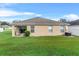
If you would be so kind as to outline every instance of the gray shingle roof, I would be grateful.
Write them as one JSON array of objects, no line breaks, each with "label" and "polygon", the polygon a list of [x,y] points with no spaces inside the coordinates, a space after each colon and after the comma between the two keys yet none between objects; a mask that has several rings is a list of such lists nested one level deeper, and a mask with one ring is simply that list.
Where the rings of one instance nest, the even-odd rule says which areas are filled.
[{"label": "gray shingle roof", "polygon": [[38,17],[34,17],[36,18],[32,18],[27,20],[16,22],[13,23],[13,25],[19,25],[17,26],[22,25],[57,25],[55,26],[62,25],[69,25],[66,23],[64,23],[52,20],[44,18]]},{"label": "gray shingle roof", "polygon": [[79,25],[79,18],[78,20],[72,21],[71,20],[70,25]]}]

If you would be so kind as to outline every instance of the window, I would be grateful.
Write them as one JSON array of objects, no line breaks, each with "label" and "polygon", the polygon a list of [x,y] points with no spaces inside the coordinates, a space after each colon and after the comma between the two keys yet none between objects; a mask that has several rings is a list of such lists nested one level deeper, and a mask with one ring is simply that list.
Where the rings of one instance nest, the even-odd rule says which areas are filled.
[{"label": "window", "polygon": [[51,32],[53,31],[52,26],[48,26],[48,31]]},{"label": "window", "polygon": [[64,26],[60,26],[60,31],[63,32],[64,32]]},{"label": "window", "polygon": [[32,24],[31,29],[32,34],[34,31],[34,26]]}]

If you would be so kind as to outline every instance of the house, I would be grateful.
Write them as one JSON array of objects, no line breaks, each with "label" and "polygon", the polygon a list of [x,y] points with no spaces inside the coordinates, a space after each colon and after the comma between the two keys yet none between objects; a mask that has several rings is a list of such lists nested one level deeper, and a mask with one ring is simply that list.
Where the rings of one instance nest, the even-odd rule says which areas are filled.
[{"label": "house", "polygon": [[70,24],[69,29],[69,33],[70,31],[72,35],[74,35],[79,36],[79,20],[74,20],[76,21],[71,21]]},{"label": "house", "polygon": [[0,24],[0,32],[3,32],[4,30],[1,24],[3,23],[1,21]]},{"label": "house", "polygon": [[11,29],[11,25],[10,24],[6,22],[1,22],[0,20],[0,32],[2,32],[6,30],[10,30]]},{"label": "house", "polygon": [[4,30],[1,26],[0,28],[0,32],[3,32]]},{"label": "house", "polygon": [[68,26],[69,24],[56,21],[44,18],[38,17],[34,17],[36,18],[32,18],[27,20],[15,22],[12,24],[12,36],[23,36],[24,31],[25,31],[27,25],[27,30],[30,31],[31,35],[30,33],[30,36],[49,36],[62,35],[66,32],[68,31]]}]

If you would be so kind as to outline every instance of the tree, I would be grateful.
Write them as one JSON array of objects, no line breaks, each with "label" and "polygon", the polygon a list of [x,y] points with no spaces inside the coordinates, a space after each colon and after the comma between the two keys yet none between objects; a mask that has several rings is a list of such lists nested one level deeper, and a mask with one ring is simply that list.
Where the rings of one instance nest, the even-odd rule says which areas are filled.
[{"label": "tree", "polygon": [[1,22],[1,25],[11,25],[7,22]]},{"label": "tree", "polygon": [[66,23],[67,21],[68,20],[62,18],[58,21]]}]

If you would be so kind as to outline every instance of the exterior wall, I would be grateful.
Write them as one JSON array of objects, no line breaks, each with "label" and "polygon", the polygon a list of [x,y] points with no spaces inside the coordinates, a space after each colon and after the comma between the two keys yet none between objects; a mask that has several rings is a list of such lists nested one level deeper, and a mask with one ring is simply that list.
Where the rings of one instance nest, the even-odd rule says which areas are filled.
[{"label": "exterior wall", "polygon": [[69,32],[69,30],[68,26],[65,26],[64,30],[65,28],[65,32]]},{"label": "exterior wall", "polygon": [[12,35],[13,37],[18,36],[20,36],[19,29],[18,27],[14,26],[12,26]]},{"label": "exterior wall", "polygon": [[[30,36],[49,36],[62,35],[64,33],[60,31],[60,26],[51,26],[53,27],[53,31],[51,32],[48,31],[48,26],[35,26],[35,32],[30,34],[32,35]],[[28,26],[29,32],[31,30],[30,26]]]},{"label": "exterior wall", "polygon": [[[30,36],[49,36],[62,35],[65,33],[60,31],[60,26],[52,26],[53,29],[52,32],[49,32],[48,30],[48,26],[35,26],[35,32],[33,34],[32,32]],[[12,26],[12,34],[13,38],[15,36],[21,36],[21,34],[19,32],[19,28],[15,26]],[[68,26],[65,26],[64,30],[66,31],[64,32],[68,32]],[[31,31],[31,27],[29,26],[27,26],[27,30],[30,31]]]},{"label": "exterior wall", "polygon": [[30,26],[27,26],[27,30],[30,31],[31,31],[31,30]]},{"label": "exterior wall", "polygon": [[12,25],[12,37],[16,36],[15,35],[15,30],[16,30],[14,25],[13,27]]},{"label": "exterior wall", "polygon": [[79,25],[72,25],[74,26],[69,26],[69,32],[73,35],[79,36]]},{"label": "exterior wall", "polygon": [[0,28],[0,32],[3,32],[5,30],[2,28]]}]

